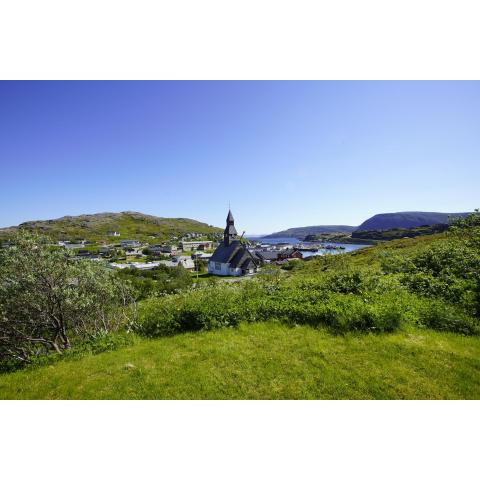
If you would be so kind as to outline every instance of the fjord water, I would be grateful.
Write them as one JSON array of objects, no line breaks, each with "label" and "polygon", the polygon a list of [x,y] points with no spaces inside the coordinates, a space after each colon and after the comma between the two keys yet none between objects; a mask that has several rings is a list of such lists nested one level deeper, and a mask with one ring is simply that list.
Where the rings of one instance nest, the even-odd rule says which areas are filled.
[{"label": "fjord water", "polygon": [[[337,250],[333,249],[324,249],[320,248],[317,252],[313,252],[303,251],[302,253],[304,258],[310,256],[330,254],[335,254],[351,252],[363,248],[368,247],[371,245],[359,244],[354,244],[338,243],[326,242],[326,244],[338,247],[345,247]],[[310,242],[304,242],[297,238],[293,237],[284,237],[270,238],[251,236],[247,236],[246,238],[253,241],[264,243],[264,244],[275,245],[283,243],[286,243],[294,245],[302,243],[309,246]]]}]

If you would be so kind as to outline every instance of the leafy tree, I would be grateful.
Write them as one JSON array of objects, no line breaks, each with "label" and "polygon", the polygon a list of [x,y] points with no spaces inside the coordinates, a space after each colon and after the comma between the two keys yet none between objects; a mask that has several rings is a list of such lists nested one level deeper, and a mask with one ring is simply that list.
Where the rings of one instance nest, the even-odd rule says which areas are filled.
[{"label": "leafy tree", "polygon": [[0,250],[0,360],[13,359],[23,362],[29,362],[33,356],[55,352],[60,354],[71,347],[72,342],[79,341],[100,332],[108,332],[129,321],[126,308],[130,298],[128,286],[103,266],[90,261],[75,260],[70,252],[50,246],[46,238],[26,232],[20,232],[15,239],[12,247]]}]

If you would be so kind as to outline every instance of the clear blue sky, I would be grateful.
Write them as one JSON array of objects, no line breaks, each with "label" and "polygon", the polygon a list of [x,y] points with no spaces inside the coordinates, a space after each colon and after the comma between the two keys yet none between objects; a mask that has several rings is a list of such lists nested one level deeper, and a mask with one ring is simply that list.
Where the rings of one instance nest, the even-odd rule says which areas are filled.
[{"label": "clear blue sky", "polygon": [[271,82],[0,82],[0,226],[14,225],[27,220],[54,218],[68,214],[131,210],[162,216],[192,218],[223,227],[230,201],[238,229],[249,234],[268,233],[289,227],[324,224],[358,224],[375,213],[414,210],[456,212],[480,207],[480,82]]}]

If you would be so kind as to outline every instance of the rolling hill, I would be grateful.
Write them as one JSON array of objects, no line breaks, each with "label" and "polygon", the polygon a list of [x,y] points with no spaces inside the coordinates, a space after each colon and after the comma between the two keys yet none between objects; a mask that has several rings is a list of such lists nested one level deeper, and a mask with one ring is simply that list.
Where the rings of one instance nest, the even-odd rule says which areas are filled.
[{"label": "rolling hill", "polygon": [[387,230],[396,228],[405,229],[432,225],[447,224],[449,223],[449,217],[464,217],[468,215],[468,213],[450,213],[428,212],[398,212],[394,213],[387,213],[377,214],[371,217],[361,224],[356,230],[357,231]]},{"label": "rolling hill", "polygon": [[65,216],[57,219],[32,221],[25,222],[16,227],[0,229],[0,236],[5,238],[13,234],[18,229],[32,230],[49,236],[57,240],[73,240],[78,238],[85,239],[89,241],[112,240],[107,232],[116,231],[120,233],[120,239],[127,239],[152,240],[156,241],[169,239],[173,235],[179,237],[190,232],[205,234],[220,233],[221,229],[198,221],[186,218],[165,218],[136,212],[127,211],[118,213],[106,213],[88,214],[76,216]]},{"label": "rolling hill", "polygon": [[[321,235],[338,233],[349,236],[354,232],[370,232],[377,233],[381,231],[396,229],[414,229],[419,227],[448,225],[450,217],[464,217],[469,214],[465,212],[459,213],[419,212],[407,212],[385,213],[377,214],[369,218],[357,227],[345,225],[328,225],[310,226],[290,228],[285,230],[266,235],[264,238],[292,237],[302,239],[308,235]],[[374,236],[357,235],[352,235],[356,238],[376,238],[375,234]],[[405,235],[396,235],[391,238],[400,238]]]}]

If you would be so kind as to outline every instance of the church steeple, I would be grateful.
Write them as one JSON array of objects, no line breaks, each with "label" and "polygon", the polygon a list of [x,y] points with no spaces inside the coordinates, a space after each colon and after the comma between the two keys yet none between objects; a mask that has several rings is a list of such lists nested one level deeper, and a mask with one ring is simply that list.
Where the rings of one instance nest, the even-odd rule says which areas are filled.
[{"label": "church steeple", "polygon": [[237,232],[234,225],[234,219],[230,209],[229,210],[226,221],[226,227],[224,231],[224,245],[228,247],[233,240],[236,235],[237,237]]}]

